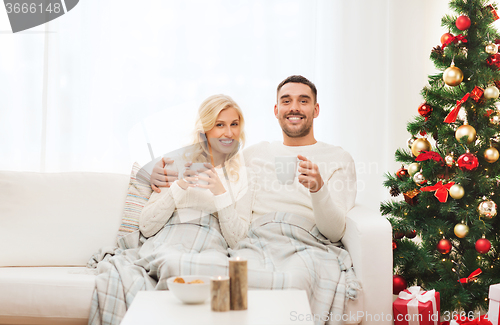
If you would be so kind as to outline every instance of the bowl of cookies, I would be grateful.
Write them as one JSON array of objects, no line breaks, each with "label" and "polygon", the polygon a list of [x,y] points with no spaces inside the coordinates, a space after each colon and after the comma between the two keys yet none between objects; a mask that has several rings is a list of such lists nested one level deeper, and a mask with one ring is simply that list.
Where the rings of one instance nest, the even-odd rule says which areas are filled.
[{"label": "bowl of cookies", "polygon": [[172,291],[175,296],[183,302],[189,304],[197,304],[204,303],[210,295],[210,281],[211,277],[209,276],[185,275],[187,276],[179,276],[171,277],[167,279],[167,285],[169,290]]}]

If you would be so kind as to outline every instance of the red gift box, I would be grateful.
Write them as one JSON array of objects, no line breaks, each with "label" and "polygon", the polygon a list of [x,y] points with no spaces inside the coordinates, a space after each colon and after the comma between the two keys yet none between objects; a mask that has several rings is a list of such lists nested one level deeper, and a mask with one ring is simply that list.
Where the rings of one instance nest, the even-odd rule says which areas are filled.
[{"label": "red gift box", "polygon": [[489,288],[489,306],[488,317],[489,321],[491,321],[493,325],[499,325],[500,323],[500,284],[494,284],[496,285],[491,285]]},{"label": "red gift box", "polygon": [[440,305],[440,294],[434,290],[426,291],[422,291],[419,286],[413,286],[399,293],[399,297],[394,301],[393,305],[394,325],[408,325],[412,324],[419,325],[439,325]]}]

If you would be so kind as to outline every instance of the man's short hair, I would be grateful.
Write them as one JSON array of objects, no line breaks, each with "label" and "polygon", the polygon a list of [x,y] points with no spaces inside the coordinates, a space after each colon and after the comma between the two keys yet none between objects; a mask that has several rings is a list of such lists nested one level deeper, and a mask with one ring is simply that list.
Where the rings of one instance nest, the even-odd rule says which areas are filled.
[{"label": "man's short hair", "polygon": [[277,92],[278,94],[280,90],[285,84],[290,83],[301,83],[306,85],[309,86],[314,96],[314,103],[316,103],[317,99],[317,90],[315,84],[310,81],[306,78],[300,75],[293,75],[288,77],[279,84],[277,88]]}]

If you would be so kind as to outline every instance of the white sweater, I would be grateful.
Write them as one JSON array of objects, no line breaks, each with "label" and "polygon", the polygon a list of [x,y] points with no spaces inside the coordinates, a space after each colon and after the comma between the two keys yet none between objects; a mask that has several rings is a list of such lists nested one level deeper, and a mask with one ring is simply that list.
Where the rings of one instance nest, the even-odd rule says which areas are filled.
[{"label": "white sweater", "polygon": [[[199,212],[199,216],[210,213],[219,218],[229,219],[233,219],[237,218],[241,224],[247,224],[246,228],[236,228],[232,227],[228,224],[221,224],[221,231],[228,244],[232,246],[241,238],[245,237],[250,222],[251,210],[251,202],[250,198],[251,194],[248,188],[248,181],[247,170],[244,166],[240,166],[239,175],[237,180],[228,175],[231,181],[227,181],[222,168],[215,168],[227,192],[215,197],[210,190],[190,187],[184,191],[175,181],[170,188],[161,188],[161,193],[153,192],[148,202],[142,211],[139,221],[140,230],[144,236],[149,237],[154,235],[163,228],[172,215],[173,212],[177,210],[180,216],[184,213],[193,215],[195,209]],[[173,157],[174,164],[165,167],[179,172],[182,170],[185,163],[180,157]]]},{"label": "white sweater", "polygon": [[[243,234],[238,240],[243,239],[249,228],[249,223],[259,217],[276,211],[294,213],[313,220],[322,234],[333,242],[339,241],[343,236],[345,229],[345,218],[348,211],[354,206],[356,194],[356,177],[354,161],[348,152],[339,147],[320,142],[306,146],[286,146],[279,142],[262,142],[244,150],[245,165],[252,171],[251,189],[254,195],[247,195],[242,198],[249,201],[245,203],[239,201],[241,207],[247,207],[251,201],[252,211],[252,218],[242,218],[241,215],[248,215],[242,210],[236,215],[226,214],[219,217],[220,224],[237,236]],[[288,156],[301,154],[318,165],[324,184],[318,192],[312,193],[295,179],[292,185],[283,185],[279,183],[275,173],[274,156]]]}]

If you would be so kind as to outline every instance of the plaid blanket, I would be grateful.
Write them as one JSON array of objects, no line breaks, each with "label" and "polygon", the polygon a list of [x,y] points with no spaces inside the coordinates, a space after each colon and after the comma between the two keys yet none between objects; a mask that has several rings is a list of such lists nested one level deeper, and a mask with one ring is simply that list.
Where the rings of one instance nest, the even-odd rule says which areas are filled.
[{"label": "plaid blanket", "polygon": [[335,315],[342,316],[347,299],[355,299],[360,288],[355,276],[349,254],[340,247],[340,243],[332,243],[325,238],[311,221],[302,217],[288,213],[275,213],[264,216],[253,222],[246,238],[233,249],[229,249],[221,233],[217,219],[211,215],[186,223],[181,223],[175,212],[168,223],[157,235],[147,240],[141,237],[138,247],[128,248],[134,244],[121,242],[117,249],[103,249],[94,255],[89,262],[89,267],[97,267],[98,274],[91,309],[89,324],[119,324],[138,291],[167,289],[166,279],[172,276],[185,275],[215,275],[228,274],[228,257],[238,256],[248,260],[248,285],[250,289],[303,289],[307,292],[315,324],[341,324],[340,318]]}]

